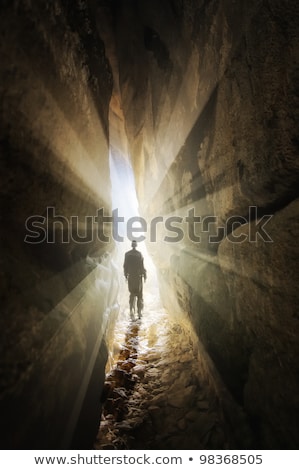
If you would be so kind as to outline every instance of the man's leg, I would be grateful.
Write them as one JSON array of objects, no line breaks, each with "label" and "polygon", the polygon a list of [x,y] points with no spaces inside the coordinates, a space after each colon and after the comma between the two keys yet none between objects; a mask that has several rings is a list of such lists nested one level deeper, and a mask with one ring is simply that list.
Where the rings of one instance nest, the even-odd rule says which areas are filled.
[{"label": "man's leg", "polygon": [[143,286],[142,277],[140,280],[139,291],[137,301],[137,303],[138,317],[141,318],[141,313],[143,309]]},{"label": "man's leg", "polygon": [[134,301],[133,286],[134,288],[133,277],[130,275],[129,274],[128,281],[128,288],[130,293],[129,300],[130,314],[132,320],[133,318],[134,310]]},{"label": "man's leg", "polygon": [[143,309],[143,299],[138,296],[137,305],[138,313],[138,317],[141,318],[141,314]]},{"label": "man's leg", "polygon": [[135,298],[134,294],[130,293],[129,303],[130,305],[130,313],[132,314],[134,311],[134,296]]}]

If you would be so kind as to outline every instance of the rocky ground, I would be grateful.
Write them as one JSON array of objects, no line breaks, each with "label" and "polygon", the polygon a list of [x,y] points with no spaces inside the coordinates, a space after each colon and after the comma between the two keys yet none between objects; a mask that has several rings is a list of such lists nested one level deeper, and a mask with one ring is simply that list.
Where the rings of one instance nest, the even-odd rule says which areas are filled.
[{"label": "rocky ground", "polygon": [[103,397],[103,412],[98,435],[95,444],[96,449],[225,449],[230,448],[230,443],[226,433],[223,419],[216,400],[211,398],[201,376],[198,364],[196,347],[189,334],[181,324],[170,319],[166,311],[153,300],[146,305],[142,320],[127,320],[124,338],[116,362],[107,375]]}]

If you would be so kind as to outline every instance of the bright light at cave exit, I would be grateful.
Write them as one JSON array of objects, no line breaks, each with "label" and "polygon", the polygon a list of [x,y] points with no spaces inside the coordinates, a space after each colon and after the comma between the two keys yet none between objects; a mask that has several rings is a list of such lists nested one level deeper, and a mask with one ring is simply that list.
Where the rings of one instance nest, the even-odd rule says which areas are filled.
[{"label": "bright light at cave exit", "polygon": [[[130,217],[134,217],[139,216],[138,203],[135,187],[135,182],[133,170],[130,164],[129,159],[125,159],[122,154],[111,148],[109,157],[110,165],[110,174],[112,190],[112,209],[118,209],[118,216],[125,219],[124,223],[119,223],[118,230],[119,235],[124,237],[124,242],[116,242],[116,257],[121,279],[124,279],[120,284],[119,299],[121,310],[114,333],[114,348],[115,354],[113,358],[115,365],[118,359],[118,352],[122,347],[126,335],[129,316],[129,300],[128,287],[123,275],[123,261],[125,251],[131,250],[131,241],[127,238],[126,227],[126,223]],[[149,339],[158,337],[156,330],[161,323],[161,318],[165,318],[164,311],[161,304],[156,269],[152,260],[147,251],[145,242],[139,242],[137,248],[143,254],[144,260],[144,264],[147,271],[147,279],[143,289],[144,307],[142,318],[143,332],[144,330],[143,339],[139,336],[138,343],[138,348],[139,354],[147,350]],[[141,236],[142,232],[135,234]]]},{"label": "bright light at cave exit", "polygon": [[122,157],[117,150],[110,150],[109,160],[110,164],[110,172],[112,191],[112,210],[118,209],[118,217],[122,217],[126,220],[123,222],[118,222],[117,226],[115,229],[120,237],[124,237],[124,243],[128,242],[126,230],[126,225],[129,218],[138,216],[138,202],[135,189],[135,182],[132,168],[129,162]]},{"label": "bright light at cave exit", "polygon": [[[124,238],[124,242],[116,242],[120,257],[123,256],[124,252],[131,249],[131,240],[128,239],[127,234],[127,221],[132,217],[138,217],[139,215],[138,201],[135,188],[135,182],[133,170],[129,160],[124,158],[116,149],[110,149],[109,159],[110,165],[110,174],[112,190],[112,209],[118,209],[118,217],[123,217],[125,222],[118,222],[116,229],[119,236]],[[148,272],[148,284],[156,280],[156,273],[155,268],[146,248],[145,242],[140,242],[137,247],[143,254],[145,262],[145,266]],[[147,233],[136,232],[136,237],[139,237],[143,235],[146,237]],[[134,222],[134,227],[138,227],[138,224]]]}]

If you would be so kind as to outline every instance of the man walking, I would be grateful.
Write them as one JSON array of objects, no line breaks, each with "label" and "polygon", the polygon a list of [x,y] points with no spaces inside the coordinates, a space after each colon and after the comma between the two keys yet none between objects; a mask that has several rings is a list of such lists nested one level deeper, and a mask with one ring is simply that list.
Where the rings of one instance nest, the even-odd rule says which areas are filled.
[{"label": "man walking", "polygon": [[137,241],[133,240],[131,245],[133,249],[125,253],[124,265],[123,266],[124,270],[124,274],[128,282],[128,287],[130,294],[129,305],[130,303],[130,313],[132,318],[135,310],[135,295],[137,298],[137,304],[138,318],[141,318],[141,312],[143,308],[143,278],[146,282],[146,271],[144,267],[144,262],[142,254],[136,249],[137,245]]}]

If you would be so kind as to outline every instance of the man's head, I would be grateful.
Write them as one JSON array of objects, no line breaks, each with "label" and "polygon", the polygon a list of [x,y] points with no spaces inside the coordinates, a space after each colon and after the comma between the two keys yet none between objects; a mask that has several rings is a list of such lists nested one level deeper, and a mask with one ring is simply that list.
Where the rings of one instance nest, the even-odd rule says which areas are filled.
[{"label": "man's head", "polygon": [[136,248],[137,247],[137,243],[136,240],[133,240],[131,244],[132,248]]}]

